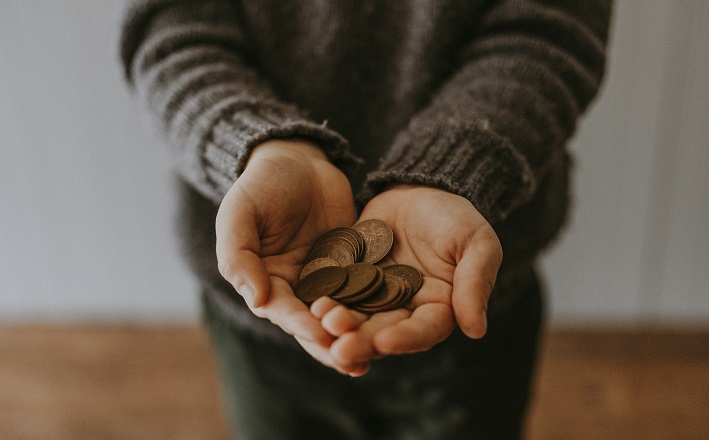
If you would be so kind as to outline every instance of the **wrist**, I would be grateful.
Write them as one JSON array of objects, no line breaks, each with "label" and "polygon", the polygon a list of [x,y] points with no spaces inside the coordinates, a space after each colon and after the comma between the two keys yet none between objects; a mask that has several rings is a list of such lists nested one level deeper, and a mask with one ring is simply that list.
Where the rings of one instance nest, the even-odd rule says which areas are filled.
[{"label": "wrist", "polygon": [[419,184],[393,183],[385,188],[384,190],[375,197],[383,195],[390,195],[396,193],[400,195],[407,194],[412,194],[427,193],[431,194],[438,193],[436,194],[455,196],[457,195],[445,190],[434,186]]},{"label": "wrist", "polygon": [[277,157],[290,157],[294,159],[300,160],[304,159],[309,160],[316,160],[329,161],[328,157],[322,149],[316,144],[303,139],[270,139],[258,145],[252,150],[246,165],[246,168],[251,162],[263,159],[271,159]]},{"label": "wrist", "polygon": [[390,203],[393,201],[397,203],[419,203],[423,200],[431,200],[446,201],[450,203],[469,205],[475,208],[473,204],[468,200],[461,196],[441,188],[429,185],[419,184],[393,183],[385,188],[383,191],[373,197],[370,201],[375,201],[381,203]]}]

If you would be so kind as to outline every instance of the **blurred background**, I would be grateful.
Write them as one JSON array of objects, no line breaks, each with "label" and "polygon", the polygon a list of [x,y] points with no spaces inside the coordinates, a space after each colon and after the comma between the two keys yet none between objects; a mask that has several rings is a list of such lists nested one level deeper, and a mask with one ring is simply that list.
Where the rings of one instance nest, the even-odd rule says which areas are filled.
[{"label": "blurred background", "polygon": [[[122,1],[64,0],[0,0],[0,324],[13,331],[24,325],[195,325],[200,321],[196,285],[179,258],[173,238],[174,195],[170,160],[165,147],[141,116],[122,79],[117,54]],[[618,0],[616,4],[607,76],[602,92],[582,122],[571,146],[576,158],[573,213],[563,235],[542,261],[550,297],[549,316],[552,331],[572,326],[588,328],[706,329],[709,325],[709,13],[709,1]],[[707,354],[709,343],[704,337],[697,342],[701,354]],[[703,394],[699,398],[709,413],[709,397]],[[10,343],[7,331],[0,338],[0,342]]]}]

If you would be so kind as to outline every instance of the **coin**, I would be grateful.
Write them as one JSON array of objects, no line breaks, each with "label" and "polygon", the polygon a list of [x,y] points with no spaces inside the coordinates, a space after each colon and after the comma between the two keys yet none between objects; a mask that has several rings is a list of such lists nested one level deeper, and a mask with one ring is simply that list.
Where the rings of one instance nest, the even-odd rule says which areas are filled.
[{"label": "coin", "polygon": [[335,299],[341,302],[349,302],[362,296],[362,293],[366,292],[371,289],[373,284],[380,278],[381,269],[369,263],[360,262],[351,265],[344,268],[347,274],[347,281],[341,289],[331,296]]},{"label": "coin", "polygon": [[338,243],[334,243],[330,241],[326,241],[311,251],[307,258],[307,261],[312,261],[318,258],[328,258],[336,261],[340,267],[344,267],[355,263],[355,255],[353,255],[352,251],[345,246]]},{"label": "coin", "polygon": [[339,236],[346,240],[352,244],[355,251],[355,261],[360,262],[364,254],[365,248],[365,244],[363,239],[360,234],[356,231],[350,228],[343,228]]},{"label": "coin", "polygon": [[356,243],[349,236],[343,235],[332,236],[328,241],[325,242],[327,246],[338,246],[346,248],[348,252],[352,255],[353,262],[358,262],[359,251]]},{"label": "coin", "polygon": [[401,296],[397,301],[397,307],[402,306],[409,302],[413,296],[415,292],[413,290],[409,282],[404,278],[398,277],[404,282],[405,286],[405,289]]},{"label": "coin", "polygon": [[310,304],[320,297],[331,295],[339,290],[347,281],[347,271],[339,266],[326,266],[307,275],[295,286],[294,292],[297,297],[306,304]]},{"label": "coin", "polygon": [[366,244],[362,261],[373,264],[379,261],[385,257],[391,249],[394,241],[392,228],[386,223],[380,220],[373,219],[369,219],[356,224],[352,228],[360,234]]},{"label": "coin", "polygon": [[396,300],[392,308],[402,307],[406,302],[408,302],[412,296],[411,293],[412,289],[409,283],[406,279],[400,277],[396,277],[403,283],[404,286],[400,293],[399,297]]},{"label": "coin", "polygon": [[369,297],[350,306],[353,308],[366,313],[375,313],[395,309],[401,304],[401,300],[406,294],[407,287],[404,279],[390,273],[384,273],[384,282],[381,288],[375,293]]},{"label": "coin", "polygon": [[364,241],[359,233],[351,228],[345,227],[338,227],[326,232],[323,236],[318,239],[314,245],[316,247],[323,242],[334,239],[338,239],[345,240],[353,250],[355,257],[355,261],[359,261],[364,253]]},{"label": "coin", "polygon": [[306,276],[315,271],[321,269],[325,267],[335,266],[339,266],[338,262],[330,258],[324,257],[316,258],[308,262],[303,268],[300,273],[299,280],[302,280]]},{"label": "coin", "polygon": [[420,288],[422,284],[423,279],[421,274],[416,268],[406,265],[398,264],[384,267],[383,270],[386,272],[391,273],[405,279],[410,284],[412,291],[412,295],[416,293]]},{"label": "coin", "polygon": [[416,268],[406,265],[396,264],[381,268],[375,265],[389,253],[393,245],[394,235],[391,227],[381,220],[370,219],[360,222],[351,228],[339,227],[328,231],[316,240],[308,255],[294,290],[297,296],[308,305],[321,296],[329,296],[351,308],[370,314],[394,309],[408,302],[421,286],[423,281],[422,275]]},{"label": "coin", "polygon": [[[363,300],[369,297],[378,291],[384,282],[384,273],[382,269],[376,266],[371,265],[373,266],[377,273],[372,283],[355,294],[345,297],[335,298],[338,294],[333,295],[333,298],[338,299],[341,303],[349,305]],[[369,264],[367,263],[361,263],[364,264]]]}]

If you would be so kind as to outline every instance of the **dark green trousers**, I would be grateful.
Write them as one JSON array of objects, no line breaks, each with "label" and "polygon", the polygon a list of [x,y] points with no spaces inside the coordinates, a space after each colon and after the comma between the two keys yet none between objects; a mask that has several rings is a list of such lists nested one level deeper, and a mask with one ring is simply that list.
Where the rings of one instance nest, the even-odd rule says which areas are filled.
[{"label": "dark green trousers", "polygon": [[495,440],[520,438],[533,375],[542,310],[541,294],[536,277],[531,273],[517,288],[524,289],[518,300],[503,312],[490,314],[488,334],[482,340],[470,340],[457,330],[445,341],[426,352],[385,358],[374,362],[369,372],[361,378],[346,377],[320,365],[295,344],[265,338],[231,324],[208,297],[204,296],[204,314],[222,374],[224,398],[234,436],[239,440],[332,439],[474,439]]}]

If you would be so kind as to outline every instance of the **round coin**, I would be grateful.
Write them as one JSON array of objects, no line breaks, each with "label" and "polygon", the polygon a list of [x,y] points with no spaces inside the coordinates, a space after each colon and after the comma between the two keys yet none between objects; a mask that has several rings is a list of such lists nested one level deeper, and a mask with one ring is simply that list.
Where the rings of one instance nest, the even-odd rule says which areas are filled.
[{"label": "round coin", "polygon": [[400,305],[400,301],[406,289],[405,282],[403,279],[389,273],[384,273],[384,282],[381,288],[375,293],[369,297],[355,304],[350,305],[352,308],[367,313],[373,313],[385,311],[393,309]]},{"label": "round coin", "polygon": [[344,236],[345,235],[354,243],[356,251],[355,261],[360,262],[364,254],[365,246],[364,241],[362,237],[358,232],[351,228],[343,228],[342,232]]},{"label": "round coin", "polygon": [[407,280],[405,278],[399,277],[400,280],[405,284],[405,288],[404,291],[401,296],[397,301],[397,307],[402,306],[410,301],[414,294],[413,290],[411,286]]},{"label": "round coin", "polygon": [[347,242],[352,247],[356,262],[360,261],[363,255],[365,245],[363,240],[359,233],[354,230],[350,228],[340,228],[337,233],[336,237]]},{"label": "round coin", "polygon": [[422,284],[423,280],[422,274],[415,268],[407,265],[398,264],[384,267],[383,269],[386,273],[390,273],[405,279],[410,284],[412,291],[411,295],[415,294],[420,288]]},{"label": "round coin", "polygon": [[347,281],[343,287],[330,297],[342,302],[352,298],[359,297],[363,292],[368,291],[380,276],[381,269],[371,264],[362,262],[350,265],[344,268],[347,274]]},{"label": "round coin", "polygon": [[327,232],[319,238],[313,245],[313,249],[319,248],[323,245],[327,245],[336,244],[343,245],[352,251],[355,262],[360,260],[364,245],[362,240],[358,233],[350,228],[342,227],[338,227]]},{"label": "round coin", "polygon": [[314,302],[318,298],[331,295],[339,290],[347,282],[347,271],[339,266],[327,266],[313,272],[303,278],[295,287],[294,292],[297,298],[307,304]]},{"label": "round coin", "polygon": [[371,266],[376,269],[377,273],[376,277],[369,286],[365,288],[359,292],[350,296],[338,298],[340,302],[347,305],[361,301],[369,297],[375,293],[380,289],[384,282],[384,273],[382,269],[377,266]]},{"label": "round coin", "polygon": [[327,245],[341,246],[347,249],[349,253],[351,253],[355,262],[357,262],[358,258],[358,249],[357,244],[350,236],[344,234],[340,235],[334,236],[327,240]]},{"label": "round coin", "polygon": [[336,261],[340,267],[344,267],[355,263],[355,256],[349,248],[338,243],[334,243],[326,241],[321,244],[317,247],[313,249],[307,258],[307,261],[312,261],[318,258],[329,258]]},{"label": "round coin", "polygon": [[373,264],[384,258],[390,251],[394,241],[394,237],[392,229],[388,224],[380,220],[374,219],[369,219],[356,224],[352,228],[360,234],[365,243],[364,255],[362,261]]},{"label": "round coin", "polygon": [[338,262],[330,258],[325,257],[321,257],[312,260],[305,265],[301,271],[299,278],[300,281],[306,276],[316,271],[325,267],[339,266]]}]

